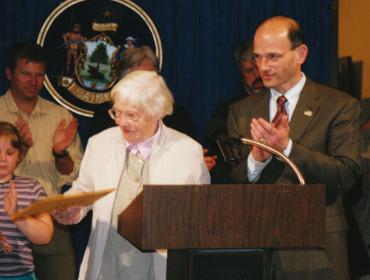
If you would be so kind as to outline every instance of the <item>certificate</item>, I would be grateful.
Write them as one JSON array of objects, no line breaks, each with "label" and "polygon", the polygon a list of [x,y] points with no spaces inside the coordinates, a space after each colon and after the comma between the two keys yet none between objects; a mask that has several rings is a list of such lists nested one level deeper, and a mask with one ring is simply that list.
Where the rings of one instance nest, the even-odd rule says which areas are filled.
[{"label": "certificate", "polygon": [[29,216],[39,214],[45,212],[49,212],[53,210],[58,210],[66,208],[73,206],[85,206],[89,205],[93,203],[99,199],[115,190],[115,188],[110,189],[106,189],[92,192],[82,192],[67,194],[55,195],[38,200],[33,203],[27,207],[23,209],[18,211],[12,215],[12,219],[15,220]]}]

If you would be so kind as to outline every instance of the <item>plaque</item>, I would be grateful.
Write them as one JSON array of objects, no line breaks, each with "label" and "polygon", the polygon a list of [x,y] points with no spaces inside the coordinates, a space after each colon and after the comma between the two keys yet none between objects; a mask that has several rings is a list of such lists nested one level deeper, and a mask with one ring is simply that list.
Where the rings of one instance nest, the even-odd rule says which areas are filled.
[{"label": "plaque", "polygon": [[55,195],[38,200],[33,203],[27,207],[23,209],[18,211],[12,215],[12,219],[15,220],[25,217],[30,216],[37,215],[44,212],[49,212],[53,210],[58,210],[63,209],[74,206],[86,206],[91,204],[108,194],[115,190],[115,188],[111,188],[92,192],[82,192],[67,194]]}]

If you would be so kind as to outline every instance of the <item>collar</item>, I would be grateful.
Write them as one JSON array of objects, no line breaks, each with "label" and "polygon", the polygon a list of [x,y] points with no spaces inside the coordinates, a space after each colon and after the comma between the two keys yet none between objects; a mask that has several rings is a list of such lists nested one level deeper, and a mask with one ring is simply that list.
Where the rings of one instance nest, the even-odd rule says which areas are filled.
[{"label": "collar", "polygon": [[[4,101],[9,109],[10,112],[16,114],[21,115],[25,114],[21,111],[20,111],[16,103],[15,102],[11,93],[11,89],[8,89],[5,94],[4,97]],[[38,97],[35,108],[34,109],[31,114],[31,115],[38,114],[46,114],[47,112],[47,110],[44,105],[42,98]]]},{"label": "collar", "polygon": [[[297,84],[296,84],[291,88],[284,94],[288,101],[293,99],[297,97],[297,101],[299,96],[299,95],[304,86],[306,81],[306,77],[304,73],[302,71],[302,77]],[[283,94],[277,91],[276,89],[272,88],[271,89],[271,97],[275,100],[273,101],[277,101],[277,98]],[[297,96],[298,94],[298,98]]]},{"label": "collar", "polygon": [[145,160],[148,159],[151,153],[153,145],[153,143],[158,142],[159,139],[161,135],[163,128],[162,120],[161,122],[160,120],[158,128],[155,134],[151,137],[141,142],[134,144],[132,144],[123,139],[124,144],[125,148],[126,149],[131,153],[136,155]]},{"label": "collar", "polygon": [[2,182],[0,182],[0,185],[6,185],[10,183],[10,181],[14,180],[15,179],[15,175],[13,173],[11,177],[9,180]]},{"label": "collar", "polygon": [[[296,84],[285,93],[284,95],[287,99],[287,102],[285,106],[288,112],[289,120],[290,120],[292,115],[298,102],[301,92],[306,82],[306,77],[302,71],[302,77],[297,84]],[[272,88],[271,87],[270,94],[271,98],[270,99],[270,116],[274,116],[276,111],[276,106],[277,100],[279,96],[283,95],[283,94]]]}]

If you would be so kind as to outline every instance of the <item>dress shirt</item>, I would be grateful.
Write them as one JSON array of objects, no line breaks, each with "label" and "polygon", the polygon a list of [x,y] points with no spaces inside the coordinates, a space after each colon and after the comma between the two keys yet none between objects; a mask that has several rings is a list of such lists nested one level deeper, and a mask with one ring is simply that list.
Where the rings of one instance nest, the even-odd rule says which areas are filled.
[{"label": "dress shirt", "polygon": [[[300,94],[305,84],[306,80],[304,73],[302,73],[302,77],[297,84],[296,84],[286,92],[284,94],[287,100],[285,107],[288,114],[288,119],[290,121],[300,96]],[[248,174],[248,179],[250,182],[254,182],[258,180],[262,171],[267,165],[271,160],[271,158],[263,162],[259,162],[254,159],[251,152],[247,158]],[[283,93],[278,92],[276,89],[270,88],[270,98],[269,107],[270,123],[277,112],[277,100]],[[286,148],[283,152],[287,157],[289,156],[292,148],[293,143],[291,139],[289,139],[288,144]]]}]

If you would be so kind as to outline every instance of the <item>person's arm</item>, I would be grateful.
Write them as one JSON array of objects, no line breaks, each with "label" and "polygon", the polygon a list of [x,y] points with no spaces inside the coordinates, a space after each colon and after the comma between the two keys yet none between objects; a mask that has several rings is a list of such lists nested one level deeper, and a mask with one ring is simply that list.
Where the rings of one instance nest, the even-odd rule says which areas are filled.
[{"label": "person's arm", "polygon": [[47,244],[51,239],[53,234],[54,228],[53,223],[51,217],[48,213],[43,213],[36,216],[30,216],[26,218],[14,221],[18,228],[32,243],[37,244]]},{"label": "person's arm", "polygon": [[74,166],[74,162],[69,154],[67,149],[71,145],[73,141],[76,136],[78,124],[77,119],[72,119],[67,125],[67,122],[64,118],[59,124],[55,131],[53,138],[53,142],[52,153],[55,159],[55,165],[57,169],[62,175],[66,175],[70,174],[73,170]]},{"label": "person's arm", "polygon": [[60,174],[64,175],[68,175],[69,174],[73,171],[74,165],[74,163],[71,157],[66,149],[59,152],[53,151],[55,150],[52,151],[55,161],[55,165]]},{"label": "person's arm", "polygon": [[189,152],[188,156],[190,156],[191,154],[192,160],[189,161],[193,164],[188,167],[192,169],[191,173],[193,178],[193,184],[210,184],[210,176],[206,163],[204,159],[203,150],[203,149],[200,145],[195,149],[189,150]]},{"label": "person's arm", "polygon": [[294,142],[290,153],[290,157],[304,173],[305,177],[310,179],[311,183],[321,183],[326,185],[327,190],[334,192],[344,193],[350,189],[354,184],[360,172],[359,116],[360,114],[360,107],[356,99],[351,99],[343,105],[340,111],[337,112],[335,120],[333,120],[330,130],[327,131],[328,135],[326,152],[319,152],[306,147],[303,142],[302,144]]},{"label": "person's arm", "polygon": [[[258,162],[253,158],[251,153],[252,147],[248,145],[239,145],[235,147],[234,154],[238,155],[239,160],[232,166],[230,174],[232,180],[236,183],[249,183],[254,182],[259,179],[262,171],[266,165],[267,165],[268,161],[264,162]],[[242,137],[238,122],[239,117],[239,108],[235,105],[231,105],[229,108],[229,112],[227,121],[227,125],[228,133],[230,137],[238,138]],[[245,129],[249,129],[249,127]]]},{"label": "person's arm", "polygon": [[17,128],[21,138],[21,158],[25,157],[29,149],[32,147],[33,143],[33,139],[31,131],[29,125],[25,119],[23,117],[19,116],[15,123],[16,128]]},{"label": "person's arm", "polygon": [[[91,147],[90,142],[88,142],[84,156],[80,166],[79,176],[76,181],[73,182],[72,186],[66,193],[84,192],[88,192],[93,190],[94,184],[92,180],[92,173],[90,165],[91,163],[90,159],[91,153]],[[92,205],[85,207],[69,207],[69,208],[50,212],[53,217],[58,223],[65,224],[75,224],[79,223],[92,208]]]},{"label": "person's arm", "polygon": [[[327,204],[333,203],[339,193],[343,193],[349,190],[354,184],[358,177],[360,170],[359,120],[360,108],[356,99],[339,99],[335,106],[330,109],[319,114],[312,120],[310,124],[312,128],[307,129],[304,136],[298,141],[292,141],[291,150],[289,157],[297,166],[302,171],[303,175],[310,184],[326,184],[326,200]],[[266,127],[265,135],[273,131],[271,137],[266,137],[267,144],[279,150],[279,143],[287,143],[280,139],[286,139],[286,136],[282,136],[285,132],[277,131],[266,123],[261,122],[261,126]],[[263,171],[260,179],[264,182],[275,182],[277,177],[272,181],[272,170],[276,168],[276,164],[270,164]],[[294,182],[296,179],[292,172],[285,172],[284,178]],[[286,149],[284,144],[279,151]],[[277,127],[278,130],[283,127]],[[272,161],[274,163],[278,161]]]},{"label": "person's arm", "polygon": [[[54,228],[51,217],[48,213],[43,213],[36,216],[29,216],[25,218],[13,221],[19,229],[33,244],[47,244],[51,239],[53,234]],[[17,193],[15,189],[15,184],[12,180],[10,183],[9,190],[5,193],[4,200],[4,208],[10,217],[14,214],[17,208]]]}]

